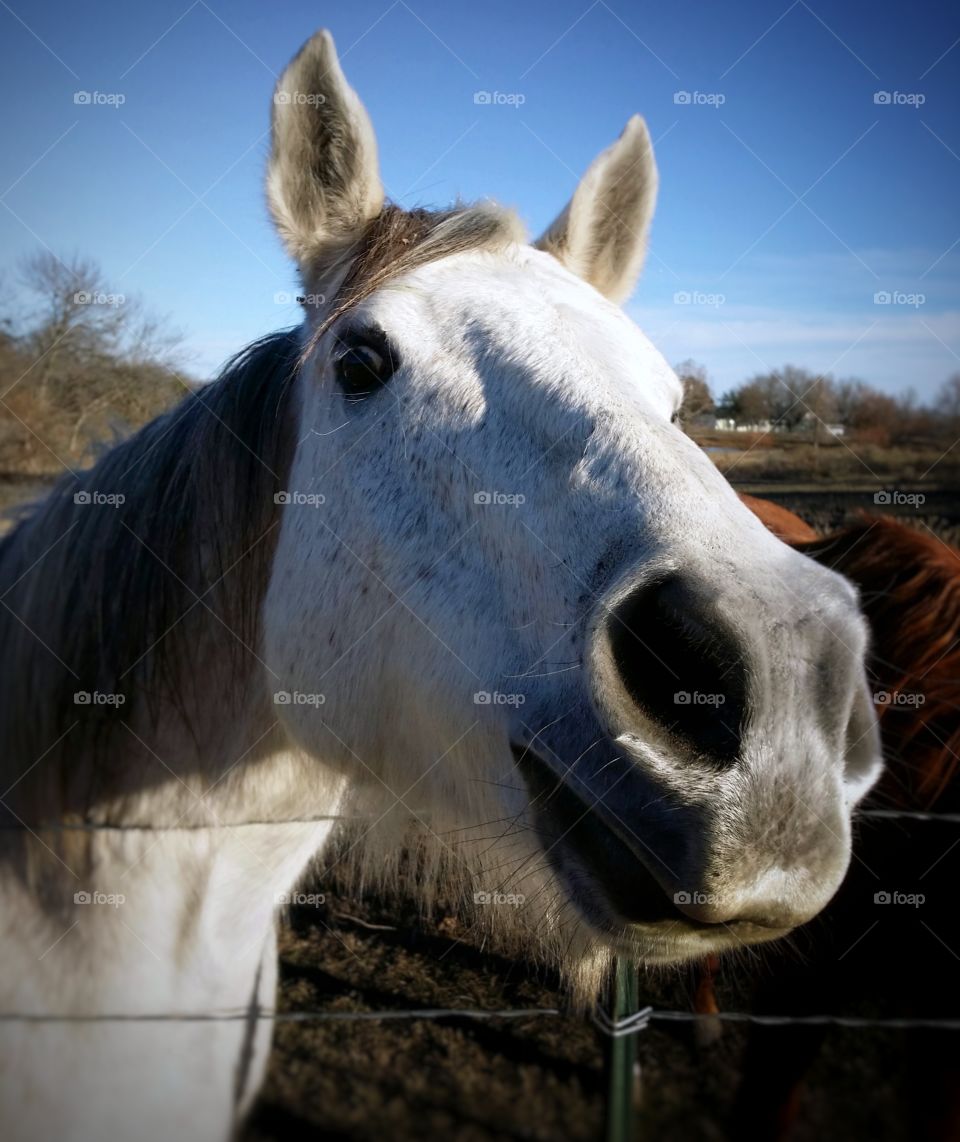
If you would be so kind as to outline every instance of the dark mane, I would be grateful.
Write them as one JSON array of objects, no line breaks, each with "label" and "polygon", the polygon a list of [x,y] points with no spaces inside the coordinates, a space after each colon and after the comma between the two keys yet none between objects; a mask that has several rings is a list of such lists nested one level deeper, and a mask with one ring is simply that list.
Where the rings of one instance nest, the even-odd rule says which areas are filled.
[{"label": "dark mane", "polygon": [[[301,348],[299,331],[284,331],[261,339],[234,357],[217,379],[107,453],[91,470],[61,479],[48,496],[33,506],[0,546],[0,652],[7,689],[0,714],[0,741],[4,789],[36,767],[31,776],[58,771],[55,757],[36,763],[46,750],[59,755],[58,739],[79,721],[101,734],[131,713],[135,694],[157,709],[163,700],[176,699],[175,679],[200,661],[191,613],[212,613],[236,638],[223,631],[223,640],[241,652],[255,640],[258,608],[272,553],[276,527],[275,493],[282,489],[287,466],[287,398]],[[96,710],[75,703],[76,692],[123,694],[123,706]],[[118,502],[83,503],[84,493],[92,500],[114,496]],[[68,743],[72,754],[79,747],[74,733]]]}]

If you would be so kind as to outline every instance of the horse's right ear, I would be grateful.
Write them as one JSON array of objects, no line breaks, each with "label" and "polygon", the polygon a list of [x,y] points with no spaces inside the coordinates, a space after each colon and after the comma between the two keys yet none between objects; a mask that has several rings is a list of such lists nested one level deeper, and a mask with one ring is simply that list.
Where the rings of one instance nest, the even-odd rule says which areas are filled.
[{"label": "horse's right ear", "polygon": [[583,278],[611,300],[623,302],[633,290],[641,270],[657,193],[658,177],[651,139],[645,121],[635,114],[628,122],[619,139],[595,159],[578,186],[567,207],[535,244],[539,248],[551,253],[572,272]]},{"label": "horse's right ear", "polygon": [[284,72],[275,88],[272,116],[272,145],[267,178],[267,195],[273,218],[288,249],[302,266],[342,250],[358,237],[364,226],[380,212],[384,199],[373,128],[363,104],[344,78],[330,33],[324,30],[311,37]]}]

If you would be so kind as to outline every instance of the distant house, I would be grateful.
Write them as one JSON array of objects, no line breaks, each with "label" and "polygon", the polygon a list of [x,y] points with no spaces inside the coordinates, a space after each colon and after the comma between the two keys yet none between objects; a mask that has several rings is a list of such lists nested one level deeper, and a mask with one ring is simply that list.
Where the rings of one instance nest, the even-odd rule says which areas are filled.
[{"label": "distant house", "polygon": [[[750,422],[740,422],[735,417],[724,416],[714,418],[713,426],[716,431],[732,431],[748,433],[788,433],[799,429],[805,432],[812,432],[817,425],[816,419],[811,415],[806,415],[800,425],[790,426],[767,419]],[[830,435],[838,438],[845,435],[845,425],[837,423],[829,424],[820,422],[820,427]]]},{"label": "distant house", "polygon": [[765,420],[752,423],[740,423],[735,418],[727,417],[717,417],[714,422],[714,428],[718,431],[736,431],[741,432],[764,433],[780,430],[771,421]]}]

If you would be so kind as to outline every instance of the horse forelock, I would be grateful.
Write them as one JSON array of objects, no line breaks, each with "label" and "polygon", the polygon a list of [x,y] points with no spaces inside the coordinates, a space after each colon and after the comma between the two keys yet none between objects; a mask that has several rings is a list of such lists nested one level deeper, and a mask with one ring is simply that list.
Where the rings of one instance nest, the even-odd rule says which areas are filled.
[{"label": "horse forelock", "polygon": [[451,255],[477,250],[495,250],[526,241],[522,226],[514,213],[490,201],[446,210],[407,209],[388,203],[374,219],[368,223],[359,239],[344,250],[340,258],[332,260],[327,256],[321,264],[305,270],[305,277],[321,282],[332,277],[337,283],[329,305],[323,308],[323,316],[304,346],[303,359],[312,353],[321,337],[336,321],[390,281],[409,271]]}]

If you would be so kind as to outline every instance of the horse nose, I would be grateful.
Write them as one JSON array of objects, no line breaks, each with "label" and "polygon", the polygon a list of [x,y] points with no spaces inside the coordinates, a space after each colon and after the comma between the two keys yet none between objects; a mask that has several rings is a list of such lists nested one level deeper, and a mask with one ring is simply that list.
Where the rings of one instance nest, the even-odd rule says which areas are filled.
[{"label": "horse nose", "polygon": [[724,925],[739,922],[747,922],[762,927],[780,930],[791,929],[807,921],[816,909],[803,908],[774,891],[765,892],[756,888],[747,896],[733,892],[679,892],[674,895],[674,906],[685,917],[701,924]]},{"label": "horse nose", "polygon": [[747,680],[743,649],[734,635],[710,608],[695,584],[678,575],[636,588],[611,610],[608,629],[614,663],[625,689],[641,711],[699,755],[720,763],[731,763],[740,753],[742,727],[745,719]]},{"label": "horse nose", "polygon": [[701,887],[673,893],[673,905],[680,914],[701,924],[716,925],[736,923],[749,923],[761,927],[782,930],[798,927],[816,916],[833,895],[847,866],[846,847],[839,838],[830,837],[824,844],[825,851],[812,869],[801,871],[795,868],[772,866],[746,877],[731,875],[702,878]]}]

